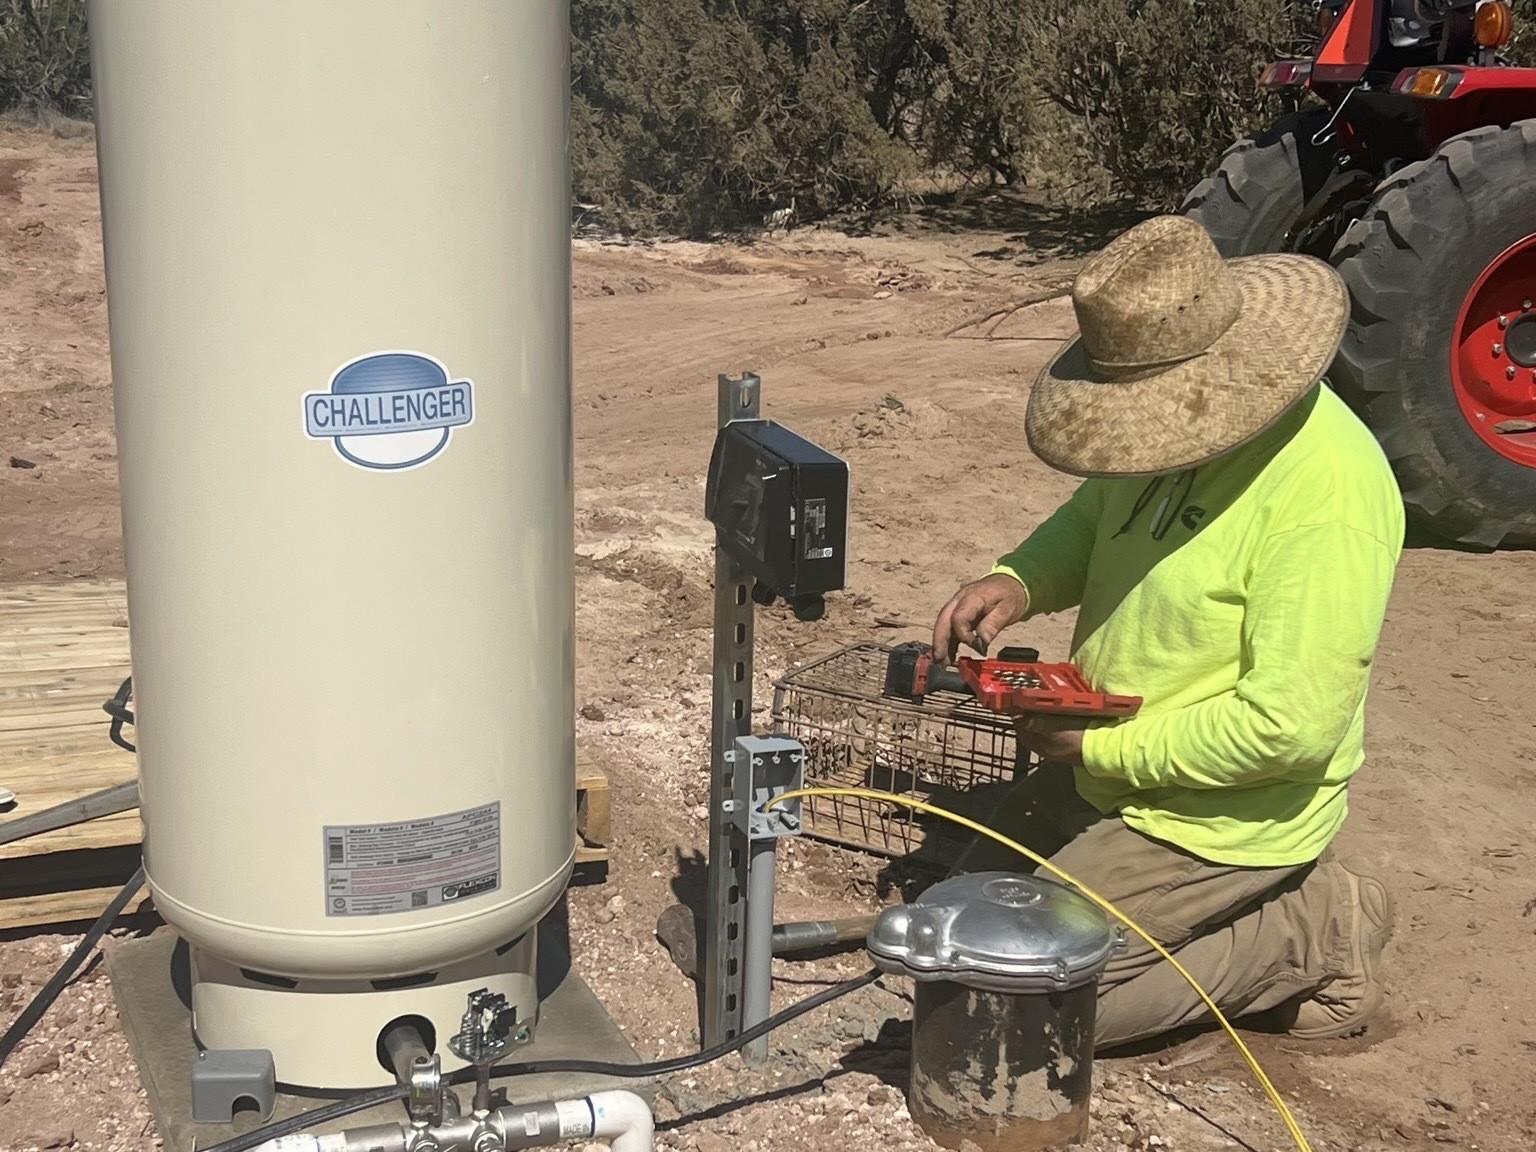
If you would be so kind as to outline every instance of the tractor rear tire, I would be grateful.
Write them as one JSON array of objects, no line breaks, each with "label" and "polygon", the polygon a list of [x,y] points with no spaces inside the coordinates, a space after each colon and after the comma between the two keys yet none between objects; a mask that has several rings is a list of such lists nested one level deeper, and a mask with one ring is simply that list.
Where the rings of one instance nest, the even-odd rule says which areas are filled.
[{"label": "tractor rear tire", "polygon": [[[1531,309],[1523,277],[1536,275],[1536,247],[1526,250],[1536,229],[1536,120],[1506,128],[1486,127],[1451,138],[1426,160],[1404,167],[1380,185],[1366,213],[1345,231],[1331,257],[1351,291],[1352,318],[1329,378],[1375,433],[1398,476],[1412,524],[1435,541],[1474,548],[1536,547],[1536,456],[1524,461],[1530,433],[1510,439],[1478,428],[1465,406],[1467,370],[1456,357],[1475,354],[1487,378],[1536,389],[1536,369],[1518,360],[1512,330],[1507,351],[1499,345],[1494,319],[1536,333],[1536,321],[1520,318]],[[1502,267],[1512,303],[1483,301],[1484,326],[1472,326],[1465,317],[1490,273]],[[1523,412],[1526,401],[1512,391],[1507,407]]]},{"label": "tractor rear tire", "polygon": [[1337,154],[1331,147],[1312,145],[1313,138],[1326,126],[1331,113],[1327,108],[1315,108],[1288,115],[1260,135],[1239,141],[1222,156],[1214,173],[1190,191],[1179,212],[1198,221],[1206,229],[1224,258],[1290,250],[1290,234],[1311,196],[1322,187],[1333,168]]}]

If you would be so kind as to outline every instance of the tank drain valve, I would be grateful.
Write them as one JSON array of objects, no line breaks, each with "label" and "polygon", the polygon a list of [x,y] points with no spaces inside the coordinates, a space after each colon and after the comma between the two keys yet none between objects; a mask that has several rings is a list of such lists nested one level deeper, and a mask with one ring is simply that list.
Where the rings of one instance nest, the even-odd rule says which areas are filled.
[{"label": "tank drain valve", "polygon": [[480,989],[469,994],[459,1030],[448,1042],[449,1048],[457,1057],[474,1066],[477,1075],[473,1110],[478,1114],[489,1112],[491,1105],[490,1079],[492,1066],[508,1052],[529,1042],[533,1036],[529,1024],[518,1020],[516,1010],[503,995]]}]

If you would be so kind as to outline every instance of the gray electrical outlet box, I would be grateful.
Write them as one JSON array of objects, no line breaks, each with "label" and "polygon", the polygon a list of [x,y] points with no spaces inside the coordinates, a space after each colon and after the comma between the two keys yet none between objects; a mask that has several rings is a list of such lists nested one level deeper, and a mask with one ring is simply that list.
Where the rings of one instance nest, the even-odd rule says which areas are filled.
[{"label": "gray electrical outlet box", "polygon": [[732,813],[736,823],[751,840],[799,835],[801,831],[801,803],[798,798],[764,812],[764,807],[778,796],[803,787],[805,755],[802,745],[794,739],[778,735],[738,737],[735,746],[734,777],[737,788]]},{"label": "gray electrical outlet box", "polygon": [[208,1124],[230,1124],[237,1109],[243,1102],[253,1105],[260,1121],[264,1122],[271,1116],[275,1101],[275,1072],[273,1055],[267,1050],[207,1050],[199,1053],[192,1069],[192,1113],[194,1122]]}]

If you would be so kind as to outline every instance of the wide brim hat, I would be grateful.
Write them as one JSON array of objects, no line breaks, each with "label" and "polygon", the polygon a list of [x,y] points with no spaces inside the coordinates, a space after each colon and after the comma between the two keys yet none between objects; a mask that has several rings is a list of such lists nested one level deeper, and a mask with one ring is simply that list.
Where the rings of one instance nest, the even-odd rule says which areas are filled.
[{"label": "wide brim hat", "polygon": [[1072,297],[1080,331],[1039,374],[1027,406],[1026,431],[1031,449],[1051,467],[1078,476],[1151,475],[1196,467],[1241,446],[1273,425],[1320,381],[1338,350],[1350,312],[1347,291],[1336,270],[1322,261],[1296,254],[1270,254],[1223,260],[1203,227],[1188,218],[1165,216],[1146,221],[1118,237],[1084,267],[1074,283]]}]

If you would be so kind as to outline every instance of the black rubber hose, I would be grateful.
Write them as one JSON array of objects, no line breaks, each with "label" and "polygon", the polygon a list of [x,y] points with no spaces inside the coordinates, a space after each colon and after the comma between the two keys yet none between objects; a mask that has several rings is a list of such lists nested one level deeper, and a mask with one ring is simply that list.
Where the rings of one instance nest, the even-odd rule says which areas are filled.
[{"label": "black rubber hose", "polygon": [[122,736],[123,724],[136,725],[135,714],[127,708],[132,695],[132,679],[131,675],[120,686],[115,695],[102,705],[103,709],[112,719],[109,731],[109,737],[114,744],[130,752],[136,752],[136,745]]},{"label": "black rubber hose", "polygon": [[80,942],[39,992],[22,1011],[0,1039],[0,1067],[10,1057],[16,1048],[51,1006],[111,926],[144,884],[145,875],[142,864],[89,929]]},{"label": "black rubber hose", "polygon": [[284,1120],[273,1122],[206,1148],[201,1152],[245,1152],[269,1141],[303,1132],[309,1129],[403,1097],[406,1090],[398,1085],[370,1091],[335,1101]]},{"label": "black rubber hose", "polygon": [[[495,1066],[493,1075],[501,1077],[555,1073],[585,1073],[632,1079],[667,1075],[695,1068],[722,1058],[774,1030],[842,996],[873,983],[881,975],[876,969],[861,976],[836,984],[797,1003],[735,1037],[696,1054],[643,1064],[629,1064],[574,1060],[552,1060]],[[292,1135],[402,1097],[405,1090],[396,1085],[340,1100],[282,1121],[272,1123],[207,1148],[202,1152],[247,1152],[265,1142]],[[463,1069],[449,1077],[450,1082],[459,1083],[474,1077],[474,1069]]]},{"label": "black rubber hose", "polygon": [[[498,1065],[493,1070],[493,1076],[503,1077],[557,1073],[595,1074],[628,1079],[641,1079],[674,1074],[706,1065],[724,1057],[794,1020],[847,994],[867,986],[879,978],[880,971],[873,969],[863,975],[834,985],[802,1000],[728,1040],[694,1054],[649,1063],[631,1064],[560,1059]],[[473,1069],[463,1069],[450,1078],[454,1082],[473,1077]]]}]

